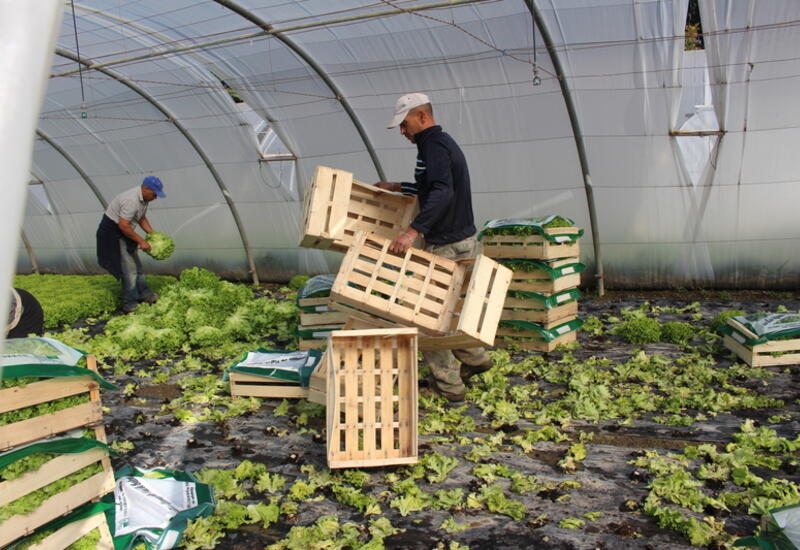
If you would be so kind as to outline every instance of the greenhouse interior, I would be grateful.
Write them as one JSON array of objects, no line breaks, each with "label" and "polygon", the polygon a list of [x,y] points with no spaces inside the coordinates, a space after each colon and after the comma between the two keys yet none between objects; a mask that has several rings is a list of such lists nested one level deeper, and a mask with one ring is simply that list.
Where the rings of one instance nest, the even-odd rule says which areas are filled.
[{"label": "greenhouse interior", "polygon": [[783,0],[0,0],[0,140],[5,178],[0,310],[9,311],[0,342],[0,549],[471,550],[487,549],[642,550],[725,549],[800,550],[800,217],[794,211],[800,197],[800,1]]}]

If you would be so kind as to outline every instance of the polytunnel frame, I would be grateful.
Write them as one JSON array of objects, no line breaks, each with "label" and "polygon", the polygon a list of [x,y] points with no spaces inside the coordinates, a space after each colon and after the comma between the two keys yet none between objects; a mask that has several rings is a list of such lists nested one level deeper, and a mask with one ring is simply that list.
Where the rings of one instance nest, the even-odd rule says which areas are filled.
[{"label": "polytunnel frame", "polygon": [[374,147],[361,122],[349,102],[330,76],[306,51],[285,35],[274,30],[273,26],[251,11],[239,5],[233,0],[213,0],[218,4],[241,16],[257,26],[264,31],[274,36],[299,57],[319,76],[334,95],[350,119],[362,140],[373,163],[381,181],[385,181],[386,177]]},{"label": "polytunnel frame", "polygon": [[[570,89],[566,80],[565,74],[548,28],[541,13],[534,0],[523,0],[532,15],[534,23],[539,29],[555,71],[561,90],[570,122],[583,178],[586,195],[593,241],[598,296],[604,296],[605,292],[603,266],[593,189],[587,156],[582,132]],[[533,48],[537,47],[534,42]]]},{"label": "polytunnel frame", "polygon": [[103,67],[92,67],[90,62],[62,48],[56,48],[55,53],[61,56],[98,71],[121,83],[139,95],[163,114],[186,139],[195,150],[208,169],[218,186],[229,208],[240,235],[254,285],[260,283],[250,245],[243,224],[226,185],[202,147],[173,114],[170,110],[145,90],[132,82],[127,78],[113,70]]}]

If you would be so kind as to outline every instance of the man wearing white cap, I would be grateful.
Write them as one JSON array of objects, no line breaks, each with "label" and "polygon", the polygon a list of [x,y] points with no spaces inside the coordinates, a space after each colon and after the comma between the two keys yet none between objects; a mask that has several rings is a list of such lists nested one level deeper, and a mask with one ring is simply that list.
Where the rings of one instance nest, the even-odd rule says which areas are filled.
[{"label": "man wearing white cap", "polygon": [[[426,251],[451,259],[464,259],[474,257],[477,245],[471,197],[470,178],[465,156],[455,140],[434,121],[432,105],[427,95],[420,93],[410,93],[399,98],[396,104],[394,115],[388,125],[390,129],[399,126],[401,134],[418,147],[414,182],[377,182],[379,188],[418,196],[420,211],[409,227],[390,244],[390,251],[403,254],[420,234],[424,237]],[[431,368],[432,376],[429,382],[432,389],[451,401],[463,401],[465,394],[464,381],[492,367],[492,361],[482,347],[462,350],[423,352],[425,360]],[[455,359],[461,362],[460,367]]]},{"label": "man wearing white cap", "polygon": [[96,234],[98,263],[122,283],[123,312],[128,313],[133,312],[140,301],[155,302],[158,296],[150,290],[146,283],[137,249],[148,250],[152,247],[146,240],[136,233],[135,228],[138,223],[145,232],[150,234],[153,230],[146,216],[148,205],[158,197],[164,198],[163,184],[157,176],[146,176],[142,184],[121,193],[111,201],[101,220]]}]

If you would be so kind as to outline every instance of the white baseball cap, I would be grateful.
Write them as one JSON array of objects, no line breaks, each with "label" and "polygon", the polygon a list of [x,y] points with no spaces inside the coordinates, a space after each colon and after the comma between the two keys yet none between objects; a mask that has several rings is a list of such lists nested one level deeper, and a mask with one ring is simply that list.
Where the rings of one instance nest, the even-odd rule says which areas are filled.
[{"label": "white baseball cap", "polygon": [[394,114],[387,127],[390,129],[395,127],[402,123],[409,111],[417,107],[430,103],[428,96],[422,93],[411,93],[402,96],[397,100]]}]

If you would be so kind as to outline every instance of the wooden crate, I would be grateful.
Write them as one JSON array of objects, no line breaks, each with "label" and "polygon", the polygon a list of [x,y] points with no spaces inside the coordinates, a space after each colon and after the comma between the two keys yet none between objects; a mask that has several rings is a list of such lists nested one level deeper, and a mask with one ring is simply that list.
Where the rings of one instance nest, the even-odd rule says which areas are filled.
[{"label": "wooden crate", "polygon": [[[0,482],[0,507],[26,495],[92,464],[98,463],[102,464],[102,471],[43,501],[37,509],[28,515],[15,515],[0,523],[0,547],[29,534],[45,524],[73,510],[114,490],[115,481],[107,450],[99,448],[95,448],[76,454],[65,454],[57,456],[42,465],[39,469],[12,480]],[[42,546],[42,548],[54,548],[51,546]]]},{"label": "wooden crate", "polygon": [[356,231],[365,231],[386,237],[393,238],[408,228],[413,218],[416,198],[389,192],[353,179],[353,173],[322,166],[318,166],[311,186],[305,194],[303,214],[304,218],[303,233],[300,246],[311,248],[328,249],[344,252],[350,247]]},{"label": "wooden crate", "polygon": [[329,295],[324,297],[306,298],[298,299],[298,306],[301,310],[307,310],[312,309],[316,312],[324,312],[329,310],[330,300]]},{"label": "wooden crate", "polygon": [[[78,376],[50,378],[20,386],[0,390],[0,414],[80,394],[88,393],[88,402],[55,412],[0,426],[0,451],[2,451],[77,428],[92,426],[102,422],[102,409],[98,382],[90,376]],[[86,356],[88,369],[97,372],[96,360],[93,355]]]},{"label": "wooden crate", "polygon": [[309,389],[298,385],[287,382],[256,375],[232,371],[228,373],[230,385],[230,392],[232,396],[237,397],[287,398],[307,398],[309,393]]},{"label": "wooden crate", "polygon": [[[501,235],[487,236],[483,235],[480,241],[481,253],[492,258],[540,259],[545,260],[572,257],[578,257],[580,253],[579,240],[572,243],[552,243],[541,235],[518,236],[510,235]],[[544,230],[551,235],[579,235],[581,230],[576,227],[560,227]]]},{"label": "wooden crate", "polygon": [[483,255],[474,260],[454,261],[415,249],[410,249],[403,255],[395,255],[387,250],[391,240],[361,233],[357,236],[352,247],[345,257],[331,292],[331,297],[337,308],[347,311],[350,315],[370,320],[375,317],[400,325],[418,327],[429,336],[445,337],[439,349],[492,345],[512,271]]},{"label": "wooden crate", "polygon": [[548,330],[558,325],[569,321],[576,318],[578,310],[578,301],[569,302],[559,306],[548,309],[543,307],[539,308],[531,308],[532,305],[541,305],[540,301],[533,299],[526,299],[514,298],[510,296],[506,298],[505,306],[501,315],[501,320],[513,320],[526,321],[538,323]]},{"label": "wooden crate", "polygon": [[90,517],[67,524],[43,539],[39,542],[28,547],[28,550],[63,550],[84,536],[96,529],[100,531],[100,538],[95,547],[96,550],[114,550],[113,541],[104,513],[99,513]]},{"label": "wooden crate", "polygon": [[[580,286],[581,276],[580,272],[576,272],[552,279],[549,273],[543,269],[534,269],[529,271],[523,270],[513,270],[509,290],[518,290],[531,292],[548,293],[555,293]],[[549,262],[550,266],[554,268],[559,268],[573,264],[579,263],[579,258],[566,258]]]},{"label": "wooden crate", "polygon": [[327,455],[329,468],[343,468],[412,464],[418,461],[417,438],[418,411],[417,376],[417,329],[400,328],[333,332],[330,336],[331,344],[328,349],[327,396]]},{"label": "wooden crate", "polygon": [[[724,335],[723,344],[749,365],[755,367],[775,366],[800,364],[800,339],[776,340],[750,346],[746,344],[746,340],[758,338],[760,337],[734,319],[728,319],[726,323],[736,331],[731,335]],[[780,354],[773,357],[773,353]]]}]

